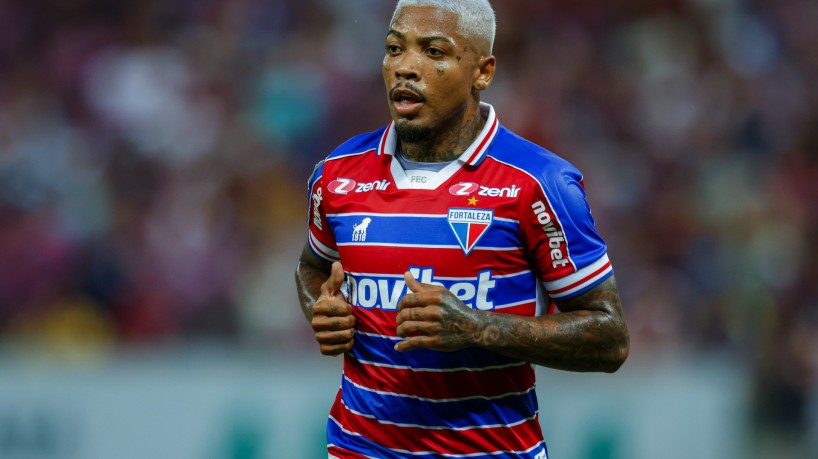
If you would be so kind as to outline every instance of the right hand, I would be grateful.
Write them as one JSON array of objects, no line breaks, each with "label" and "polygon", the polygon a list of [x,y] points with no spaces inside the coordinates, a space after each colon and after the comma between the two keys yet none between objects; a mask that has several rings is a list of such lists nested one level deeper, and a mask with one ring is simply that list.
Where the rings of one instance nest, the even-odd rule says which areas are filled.
[{"label": "right hand", "polygon": [[334,356],[341,354],[351,349],[354,343],[354,333],[355,319],[352,308],[340,290],[344,280],[344,273],[341,263],[335,261],[332,265],[330,277],[321,285],[321,294],[312,309],[312,318],[311,325],[313,329],[322,354]]}]

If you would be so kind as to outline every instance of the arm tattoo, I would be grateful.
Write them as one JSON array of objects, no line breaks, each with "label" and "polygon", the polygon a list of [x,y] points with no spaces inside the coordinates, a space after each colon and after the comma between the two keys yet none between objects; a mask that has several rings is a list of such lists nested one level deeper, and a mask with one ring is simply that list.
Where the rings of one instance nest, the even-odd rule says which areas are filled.
[{"label": "arm tattoo", "polygon": [[548,367],[574,371],[615,371],[626,359],[629,343],[629,335],[622,311],[615,279],[611,277],[591,290],[575,298],[559,303],[560,313],[546,316],[533,318],[501,314],[487,314],[483,316],[479,345],[505,355]]},{"label": "arm tattoo", "polygon": [[[480,327],[476,327],[474,319],[471,315],[472,311],[468,309],[461,309],[455,304],[446,310],[446,315],[455,316],[443,321],[446,331],[440,335],[444,337],[443,347],[449,349],[459,349],[467,347],[472,343],[479,342],[482,335]],[[449,297],[450,301],[455,297]]]}]

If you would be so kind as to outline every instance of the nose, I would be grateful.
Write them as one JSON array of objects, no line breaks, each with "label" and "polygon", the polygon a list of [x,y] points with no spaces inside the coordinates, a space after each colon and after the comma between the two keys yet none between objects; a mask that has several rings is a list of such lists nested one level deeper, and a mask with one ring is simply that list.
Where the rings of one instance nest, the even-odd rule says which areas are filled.
[{"label": "nose", "polygon": [[418,55],[415,52],[403,52],[396,60],[395,65],[395,77],[402,79],[418,81],[420,77],[419,64],[420,60]]}]

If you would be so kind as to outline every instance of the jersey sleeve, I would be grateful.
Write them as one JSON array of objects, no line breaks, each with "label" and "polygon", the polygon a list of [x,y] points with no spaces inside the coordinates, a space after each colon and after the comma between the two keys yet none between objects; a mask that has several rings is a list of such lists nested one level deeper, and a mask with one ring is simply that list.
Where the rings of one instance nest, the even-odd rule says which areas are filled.
[{"label": "jersey sleeve", "polygon": [[576,296],[592,288],[614,274],[607,255],[607,246],[596,230],[587,201],[581,174],[573,166],[563,165],[557,170],[546,170],[541,177],[536,177],[537,185],[531,193],[527,193],[528,198],[527,207],[521,214],[521,231],[525,246],[533,256],[533,262],[537,269],[538,275],[551,299],[562,300]]},{"label": "jersey sleeve", "polygon": [[308,223],[308,244],[312,251],[318,256],[331,262],[340,261],[340,258],[335,241],[334,235],[330,228],[326,217],[324,199],[326,195],[326,191],[323,185],[323,176],[324,164],[322,160],[316,167],[308,181],[309,202]]}]

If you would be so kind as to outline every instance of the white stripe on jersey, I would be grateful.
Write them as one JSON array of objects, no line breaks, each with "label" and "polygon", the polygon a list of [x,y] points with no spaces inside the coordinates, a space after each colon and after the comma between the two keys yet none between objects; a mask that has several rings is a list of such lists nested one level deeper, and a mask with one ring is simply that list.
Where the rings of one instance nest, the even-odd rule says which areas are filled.
[{"label": "white stripe on jersey", "polygon": [[[448,218],[448,214],[426,214],[404,213],[390,213],[358,212],[349,212],[345,213],[327,214],[326,217],[331,218],[355,216],[358,217],[362,216],[377,217],[397,217],[420,218],[437,218],[444,219]],[[519,224],[519,220],[510,218],[493,216],[493,220],[502,221]]]},{"label": "white stripe on jersey", "polygon": [[[369,273],[346,271],[349,275],[361,277],[386,277],[403,279],[403,273],[399,274]],[[434,276],[434,280],[457,281],[474,281],[478,280],[479,276],[467,277],[445,276]],[[499,278],[510,278],[528,274],[532,274],[530,270],[518,271],[520,272],[499,275],[492,273],[492,278],[496,279]]]},{"label": "white stripe on jersey", "polygon": [[340,256],[339,252],[328,247],[322,243],[313,235],[312,231],[308,231],[308,240],[315,253],[324,258],[330,261],[340,261]]},{"label": "white stripe on jersey", "polygon": [[[374,242],[345,242],[343,243],[336,243],[337,246],[357,246],[380,247],[420,248],[423,249],[453,249],[462,250],[460,246],[456,245],[441,245],[419,244],[382,243]],[[522,247],[487,247],[476,247],[472,248],[472,251],[488,250],[493,251],[513,251],[522,250]]]},{"label": "white stripe on jersey", "polygon": [[536,296],[535,298],[531,298],[512,303],[504,304],[499,304],[499,305],[495,303],[493,311],[505,309],[518,306],[529,303],[536,303]]},{"label": "white stripe on jersey", "polygon": [[565,277],[555,281],[543,283],[551,298],[556,299],[570,295],[586,287],[609,273],[612,269],[607,254],[605,254],[594,262],[582,269]]}]

